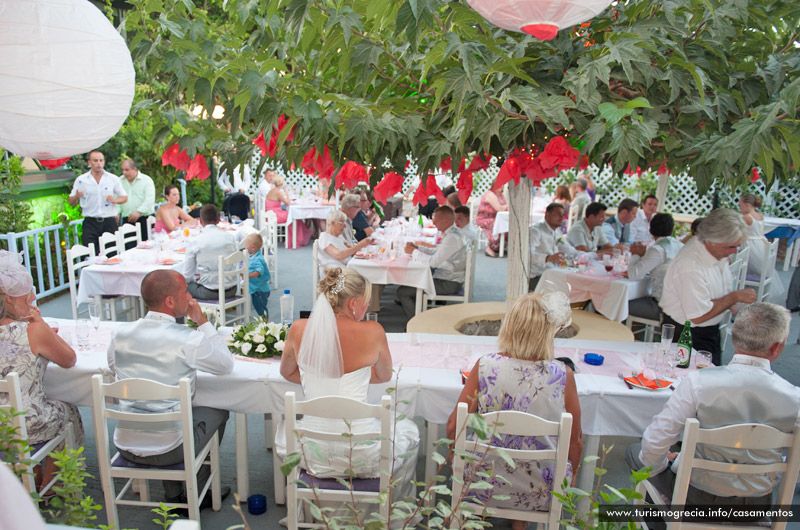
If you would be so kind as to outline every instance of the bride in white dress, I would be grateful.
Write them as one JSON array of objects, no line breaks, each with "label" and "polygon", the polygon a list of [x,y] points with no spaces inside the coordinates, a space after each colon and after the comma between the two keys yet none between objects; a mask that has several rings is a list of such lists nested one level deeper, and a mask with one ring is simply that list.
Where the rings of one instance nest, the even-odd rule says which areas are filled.
[{"label": "bride in white dress", "polygon": [[[762,205],[762,199],[757,195],[748,193],[741,196],[738,204],[744,220],[748,226],[749,232],[748,238],[743,244],[750,249],[748,261],[747,275],[749,280],[757,281],[766,265],[765,260],[770,242],[765,238],[764,217],[758,210]],[[784,291],[783,285],[778,274],[774,272],[770,288],[770,301],[780,304],[780,299],[776,302],[775,298],[783,295]]]},{"label": "bride in white dress", "polygon": [[[348,397],[366,402],[370,383],[383,383],[393,379],[392,361],[385,332],[382,326],[376,322],[362,320],[368,308],[371,291],[370,282],[351,269],[330,268],[318,284],[319,295],[314,305],[310,319],[295,320],[289,331],[281,360],[280,374],[286,379],[302,385],[305,399],[334,395]],[[314,442],[320,450],[306,451],[306,460],[301,465],[309,474],[320,478],[348,477],[346,470],[350,469],[360,478],[379,478],[379,442],[354,447],[352,455],[349,442]],[[397,458],[394,464],[395,479],[402,479],[392,497],[397,500],[415,496],[414,485],[419,433],[416,425],[411,419],[402,419],[393,428],[394,455],[414,454],[407,458]],[[306,417],[301,420],[304,427],[337,433],[348,432],[345,421]],[[352,432],[375,430],[372,419],[351,421]],[[280,425],[275,443],[279,455],[284,456],[286,452],[285,433]]]}]

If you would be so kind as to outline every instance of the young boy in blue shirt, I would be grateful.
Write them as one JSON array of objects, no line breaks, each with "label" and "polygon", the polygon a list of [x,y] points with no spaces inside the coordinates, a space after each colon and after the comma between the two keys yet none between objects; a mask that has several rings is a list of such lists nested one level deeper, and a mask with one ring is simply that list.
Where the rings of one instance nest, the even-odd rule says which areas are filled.
[{"label": "young boy in blue shirt", "polygon": [[259,234],[250,234],[245,239],[244,245],[249,255],[249,289],[251,296],[251,302],[253,309],[257,315],[264,316],[267,320],[269,319],[267,306],[271,288],[270,285],[270,273],[262,254],[263,240]]}]

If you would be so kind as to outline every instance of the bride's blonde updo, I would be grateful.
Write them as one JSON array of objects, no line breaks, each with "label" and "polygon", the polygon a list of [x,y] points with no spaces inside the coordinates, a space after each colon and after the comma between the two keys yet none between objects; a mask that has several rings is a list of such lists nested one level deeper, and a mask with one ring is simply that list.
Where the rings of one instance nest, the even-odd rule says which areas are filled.
[{"label": "bride's blonde updo", "polygon": [[365,278],[357,272],[351,269],[344,269],[336,267],[327,269],[324,276],[320,281],[318,285],[318,293],[325,295],[332,308],[335,309],[343,306],[345,302],[351,298],[355,298],[367,303],[371,296],[371,283]]}]

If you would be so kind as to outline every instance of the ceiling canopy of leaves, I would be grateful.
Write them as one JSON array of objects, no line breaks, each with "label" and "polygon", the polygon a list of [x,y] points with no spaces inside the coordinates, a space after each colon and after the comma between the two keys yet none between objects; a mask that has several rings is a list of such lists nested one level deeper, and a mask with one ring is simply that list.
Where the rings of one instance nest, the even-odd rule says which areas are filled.
[{"label": "ceiling canopy of leaves", "polygon": [[[502,155],[515,148],[539,144],[555,134],[568,136],[594,163],[610,162],[618,173],[627,167],[667,165],[674,173],[688,168],[702,190],[717,176],[732,184],[743,182],[757,165],[768,180],[790,178],[800,166],[800,128],[798,124],[800,3],[781,0],[635,0],[617,2],[587,25],[563,31],[552,41],[542,42],[525,35],[498,30],[461,1],[425,0],[234,0],[132,0],[123,26],[141,77],[170,82],[170,101],[144,101],[136,108],[163,122],[156,140],[166,145],[177,138],[190,155],[214,149],[228,165],[239,163],[255,151],[251,141],[265,128],[268,135],[283,113],[296,133],[288,142],[289,126],[280,133],[278,159],[297,164],[311,147],[329,146],[338,168],[347,158],[378,167],[388,157],[395,169],[402,169],[410,152],[424,172],[449,156],[456,160],[474,151]],[[195,117],[188,110],[202,104],[210,114],[216,104],[226,108],[223,119]]]}]

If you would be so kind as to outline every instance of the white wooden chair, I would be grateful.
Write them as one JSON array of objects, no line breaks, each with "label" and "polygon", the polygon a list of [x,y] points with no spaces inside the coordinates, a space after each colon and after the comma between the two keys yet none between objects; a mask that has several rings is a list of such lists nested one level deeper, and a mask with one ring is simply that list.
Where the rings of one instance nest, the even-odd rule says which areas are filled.
[{"label": "white wooden chair", "polygon": [[283,238],[284,244],[288,249],[288,227],[290,223],[286,222],[282,223],[278,223],[277,216],[275,212],[270,210],[266,212],[267,223],[273,223],[276,229],[275,231],[276,237],[276,243],[281,238]]},{"label": "white wooden chair", "polygon": [[[733,291],[745,288],[747,266],[749,258],[749,248],[743,246],[732,259],[729,269],[733,284]],[[719,327],[721,336],[721,350],[725,349],[730,333],[733,321],[733,317],[730,310],[726,310]]]},{"label": "white wooden chair", "polygon": [[[47,456],[64,444],[70,449],[75,449],[74,427],[72,423],[68,422],[63,430],[55,437],[45,442],[34,444],[32,453],[25,452],[17,454],[18,462],[14,467],[23,471],[22,480],[25,487],[32,493],[37,491],[32,465],[21,462],[32,461],[44,468],[44,461]],[[4,379],[0,379],[0,394],[8,394],[4,404],[0,404],[0,409],[9,412],[13,409],[17,412],[26,412],[19,381],[19,375],[15,372],[9,372]],[[11,418],[12,426],[17,428],[18,439],[28,442],[28,436],[24,414]],[[55,477],[38,489],[39,495],[49,491],[56,482]],[[12,461],[10,455],[6,455],[6,462]]]},{"label": "white wooden chair", "polygon": [[757,292],[757,301],[766,301],[769,297],[774,275],[776,274],[775,268],[778,248],[780,240],[775,238],[765,249],[765,254],[762,258],[762,269],[760,275],[746,275],[745,287],[753,287]]},{"label": "white wooden chair", "polygon": [[107,232],[102,234],[98,239],[98,256],[101,256],[107,259],[116,256],[120,254],[119,240],[116,233]]},{"label": "white wooden chair", "polygon": [[[78,306],[77,297],[78,282],[80,270],[92,263],[91,258],[95,258],[94,244],[89,244],[89,246],[75,245],[66,250],[68,280],[69,282],[70,297],[73,319],[77,320],[81,312]],[[101,304],[101,308],[106,307],[110,314],[111,320],[116,321],[116,301],[123,297],[118,297],[108,298],[98,297]],[[86,308],[84,311],[89,312]]]},{"label": "white wooden chair", "polygon": [[[698,469],[737,475],[773,473],[779,474],[779,485],[776,505],[791,505],[800,469],[800,430],[793,433],[784,433],[770,426],[761,424],[741,424],[712,429],[701,429],[698,419],[691,418],[686,421],[675,483],[669,506],[685,505],[692,471]],[[696,456],[695,450],[698,444],[739,449],[786,449],[786,458],[779,462],[771,464],[732,463],[709,460]],[[692,523],[680,522],[667,522],[667,530],[679,530],[684,528],[703,529],[763,529],[765,525],[753,524],[726,524]],[[646,480],[637,485],[637,491],[642,494],[646,492],[657,505],[666,506],[662,495],[650,481]],[[787,522],[773,521],[771,526],[772,530],[784,530]],[[638,499],[635,504],[642,504],[645,499]]]},{"label": "white wooden chair", "polygon": [[123,252],[127,247],[128,243],[134,243],[135,246],[142,242],[140,229],[138,224],[135,225],[126,223],[119,227],[116,234],[118,239],[118,248]]},{"label": "white wooden chair", "polygon": [[625,322],[626,326],[631,330],[634,323],[645,325],[644,332],[644,342],[653,342],[654,338],[655,330],[661,326],[660,320],[649,319],[642,317],[631,315],[629,315]]},{"label": "white wooden chair", "polygon": [[[218,311],[220,326],[227,326],[238,321],[242,324],[249,322],[251,314],[251,298],[249,290],[249,259],[246,252],[237,251],[226,257],[220,256],[218,264],[220,286],[218,299],[214,300],[197,299],[199,306],[206,308],[211,308]],[[235,282],[237,287],[234,296],[230,298],[225,297],[225,285]],[[234,310],[233,316],[229,318],[227,310]]]},{"label": "white wooden chair", "polygon": [[[147,480],[163,480],[182,481],[186,483],[187,503],[164,503],[172,507],[187,508],[191,520],[200,521],[199,509],[201,500],[211,488],[212,506],[216,512],[221,508],[221,498],[218,433],[195,455],[191,392],[189,378],[182,378],[177,386],[171,386],[144,379],[126,379],[111,383],[103,383],[103,375],[97,374],[92,377],[93,418],[99,470],[109,525],[119,524],[117,505],[158,507],[160,503],[149,499],[149,491]],[[161,427],[170,428],[179,422],[183,438],[184,465],[180,466],[150,466],[132,463],[126,460],[117,452],[112,457],[109,448],[109,432],[107,419],[152,423],[155,430]],[[173,400],[179,404],[180,410],[172,412],[142,413],[126,411],[108,406],[106,398],[145,401]],[[197,484],[197,473],[203,465],[209,465],[211,473],[206,484]],[[140,484],[139,499],[124,497],[135,481]],[[117,495],[113,479],[126,479],[125,484]]]},{"label": "white wooden chair", "polygon": [[477,249],[478,245],[475,242],[471,241],[467,243],[467,250],[465,276],[464,284],[460,292],[452,295],[439,295],[429,298],[427,294],[423,293],[423,299],[422,304],[423,310],[428,309],[428,302],[443,301],[451,301],[463,303],[467,303],[472,301],[475,276],[475,268]]},{"label": "white wooden chair", "polygon": [[278,289],[278,266],[277,243],[277,226],[273,223],[265,222],[260,231],[264,243],[263,252],[264,258],[270,271],[271,277],[270,284],[273,289]]},{"label": "white wooden chair", "polygon": [[[534,436],[558,436],[558,441],[556,449],[536,450],[503,449],[508,456],[516,461],[550,460],[555,462],[553,484],[557,492],[561,493],[561,489],[566,473],[572,422],[572,414],[562,413],[559,421],[549,421],[533,415],[517,411],[499,411],[482,415],[491,430],[490,439],[496,434],[505,434],[529,437]],[[452,528],[462,528],[466,513],[480,514],[484,507],[463,499],[465,486],[463,478],[468,460],[459,454],[464,452],[496,454],[491,444],[480,441],[467,439],[468,404],[459,402],[457,409],[455,451],[453,463],[453,474],[451,506],[453,511]],[[491,508],[494,517],[540,523],[544,524],[551,530],[558,530],[561,516],[561,505],[555,496],[551,496],[550,508],[547,512],[495,508]]]},{"label": "white wooden chair", "polygon": [[[312,441],[340,441],[344,439],[340,429],[335,432],[322,432],[297,426],[297,415],[303,415],[323,418],[352,420],[366,418],[380,418],[380,430],[352,434],[349,439],[354,444],[375,440],[380,443],[380,479],[353,479],[351,488],[345,488],[335,479],[321,479],[310,477],[299,465],[294,467],[288,477],[287,521],[289,530],[295,530],[299,527],[307,528],[320,526],[314,523],[298,523],[299,502],[330,501],[343,504],[370,499],[378,500],[382,492],[388,492],[392,458],[391,423],[391,399],[387,394],[382,397],[380,405],[372,405],[348,398],[337,396],[329,396],[296,403],[294,392],[286,392],[285,397],[285,425],[287,454],[304,451],[300,445]],[[379,506],[380,513],[388,520],[390,509],[387,502],[381,502]],[[314,489],[299,485],[300,480],[310,486],[313,481]],[[361,510],[375,504],[361,503]]]},{"label": "white wooden chair", "polygon": [[156,221],[154,215],[152,215],[147,217],[146,222],[148,240],[153,239],[154,235],[155,235],[154,226]]}]

